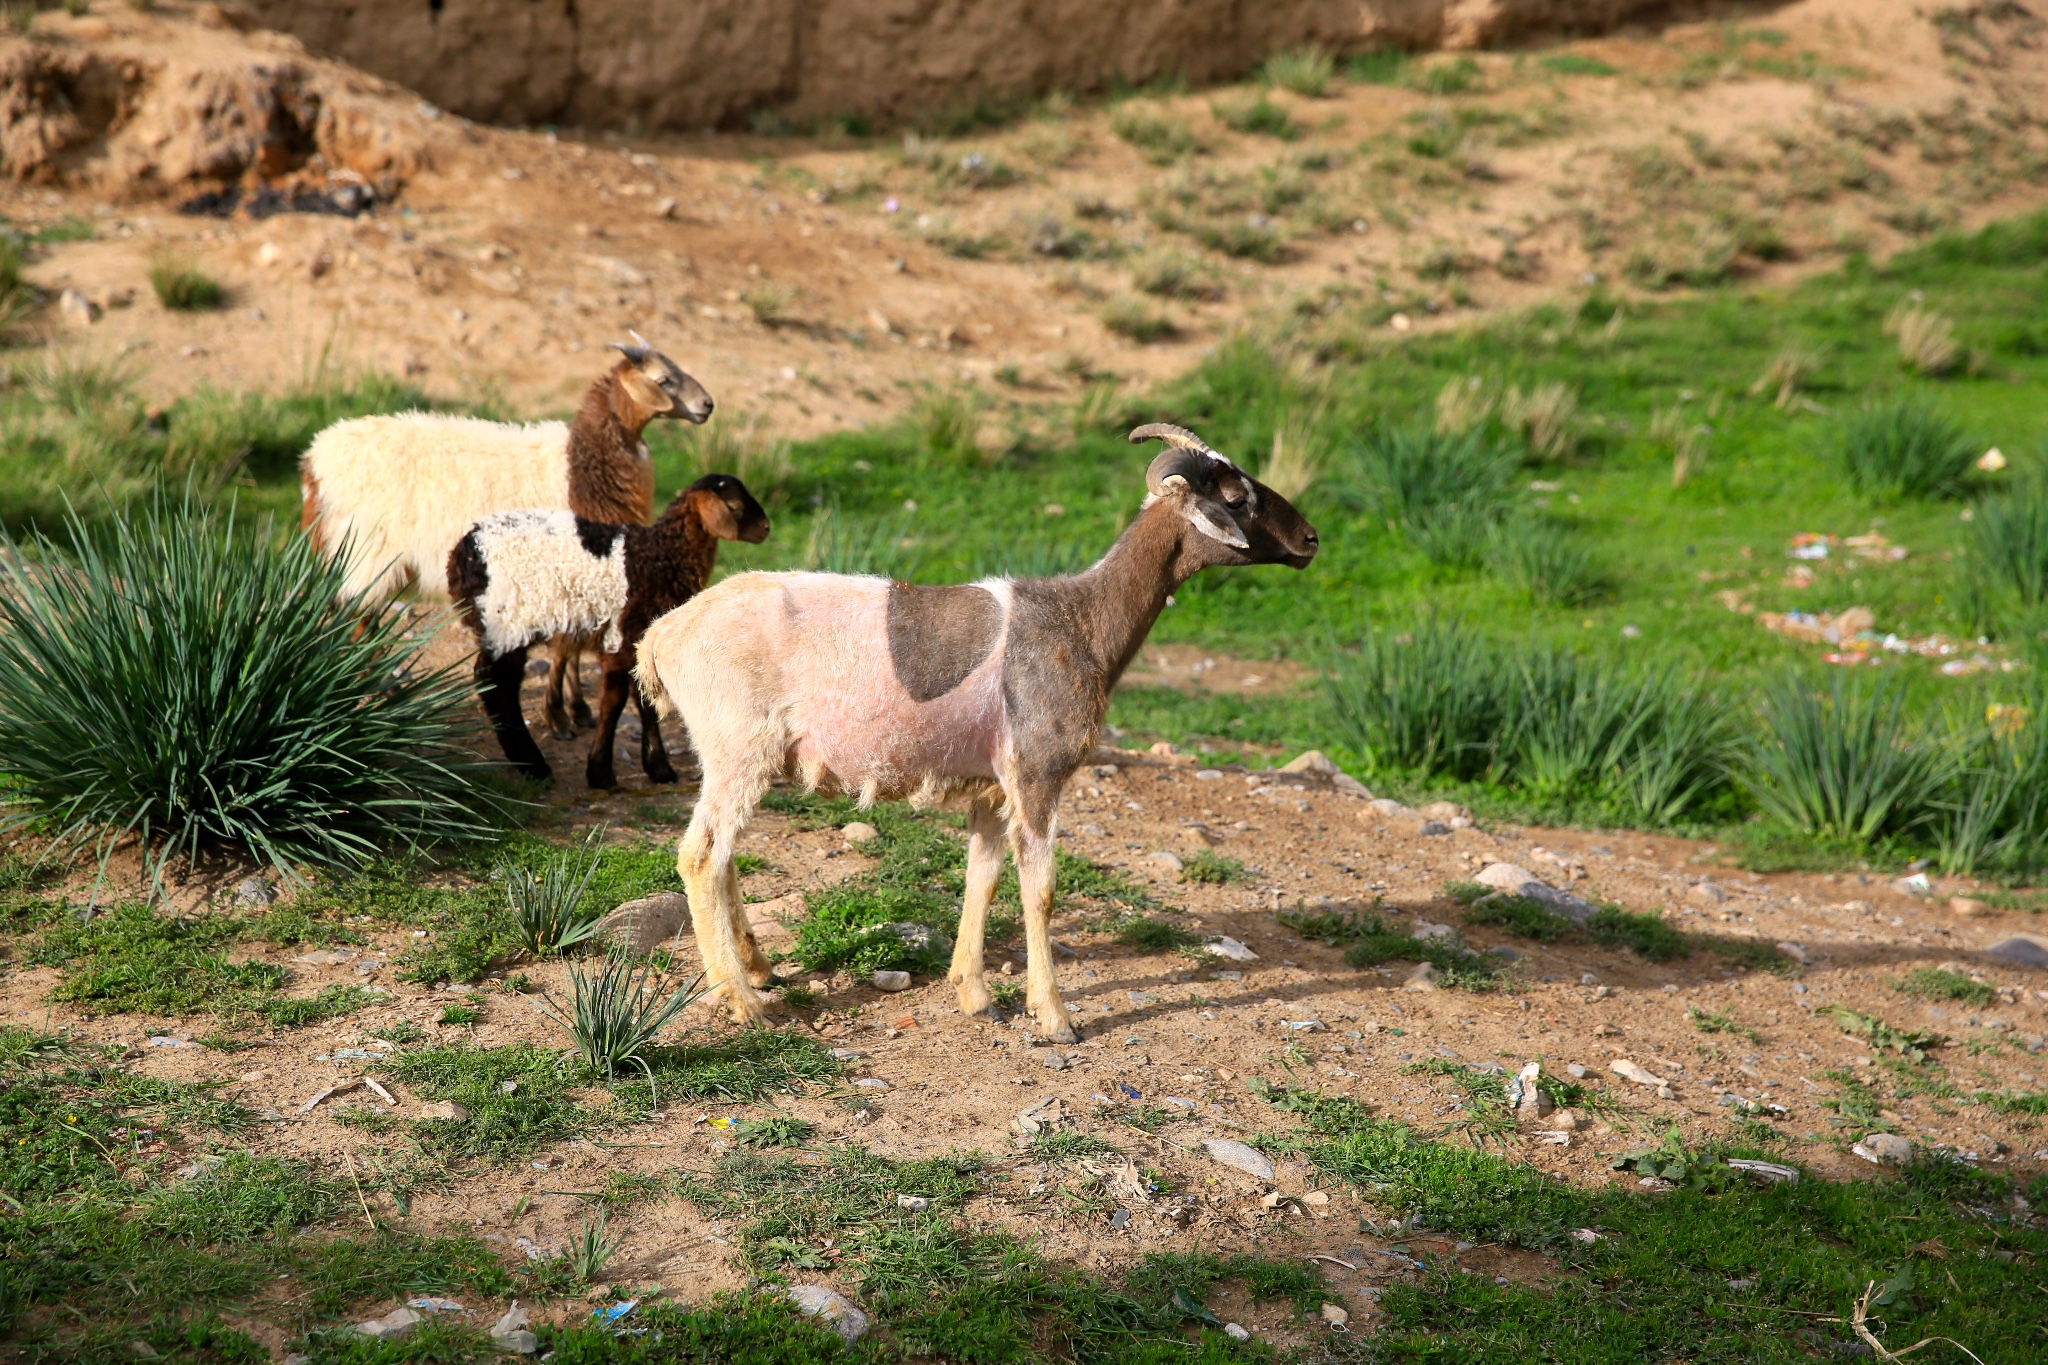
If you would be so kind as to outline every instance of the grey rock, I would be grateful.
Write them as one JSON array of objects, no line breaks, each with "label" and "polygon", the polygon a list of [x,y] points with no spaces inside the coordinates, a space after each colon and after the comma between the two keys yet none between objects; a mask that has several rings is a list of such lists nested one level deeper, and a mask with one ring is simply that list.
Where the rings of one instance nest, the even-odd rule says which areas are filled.
[{"label": "grey rock", "polygon": [[1860,1142],[1852,1145],[1851,1151],[1866,1160],[1880,1164],[1904,1164],[1911,1160],[1913,1148],[1909,1140],[1896,1134],[1874,1133],[1866,1135]]},{"label": "grey rock", "polygon": [[1689,889],[1688,894],[1692,899],[1709,904],[1720,904],[1727,900],[1727,892],[1709,880],[1702,880]]},{"label": "grey rock", "polygon": [[843,838],[848,845],[859,847],[879,837],[880,832],[874,825],[861,821],[853,821],[844,826],[841,831]]},{"label": "grey rock", "polygon": [[660,892],[623,903],[600,920],[596,935],[603,941],[624,948],[637,955],[647,955],[678,935],[692,923],[687,897],[682,892]]},{"label": "grey rock", "polygon": [[1166,850],[1158,850],[1147,855],[1149,860],[1163,864],[1170,870],[1177,873],[1184,869],[1184,862],[1178,855]]},{"label": "grey rock", "polygon": [[408,1334],[424,1319],[421,1314],[409,1308],[398,1308],[380,1318],[366,1321],[357,1325],[357,1333],[376,1340],[395,1340]]},{"label": "grey rock", "polygon": [[899,992],[909,989],[912,983],[910,974],[906,971],[894,970],[876,971],[871,978],[871,982],[877,989],[887,992]]},{"label": "grey rock", "polygon": [[266,879],[259,875],[252,875],[238,882],[233,894],[233,903],[237,908],[248,909],[265,907],[274,903],[277,897],[274,889]]},{"label": "grey rock", "polygon": [[872,1320],[843,1295],[827,1286],[800,1284],[786,1287],[781,1293],[805,1316],[820,1320],[849,1344],[859,1340],[871,1328]]},{"label": "grey rock", "polygon": [[829,1050],[828,1054],[832,1059],[842,1062],[851,1062],[861,1059],[865,1054],[853,1049],[842,1047],[836,1047]]},{"label": "grey rock", "polygon": [[1238,962],[1247,962],[1260,960],[1258,954],[1243,943],[1228,936],[1219,936],[1205,944],[1205,951],[1215,956]]},{"label": "grey rock", "polygon": [[1341,771],[1335,763],[1320,751],[1312,749],[1304,752],[1280,768],[1280,772],[1309,774],[1327,779],[1332,778]]},{"label": "grey rock", "polygon": [[101,317],[101,308],[78,290],[68,288],[61,291],[59,298],[59,311],[67,322],[77,326],[89,326]]},{"label": "grey rock", "polygon": [[1121,1230],[1129,1225],[1132,1217],[1131,1210],[1120,1208],[1113,1213],[1110,1222],[1110,1227],[1114,1230]]},{"label": "grey rock", "polygon": [[877,1092],[886,1091],[892,1088],[890,1083],[880,1078],[872,1077],[864,1077],[853,1082],[854,1088]]},{"label": "grey rock", "polygon": [[1475,879],[1479,883],[1510,896],[1517,896],[1538,903],[1558,915],[1580,924],[1591,918],[1594,908],[1582,899],[1553,887],[1517,865],[1505,863],[1493,863],[1484,868]]},{"label": "grey rock", "polygon": [[1372,800],[1374,795],[1369,788],[1355,778],[1345,773],[1340,772],[1331,777],[1332,787],[1340,793],[1357,799]]},{"label": "grey rock", "polygon": [[1227,1322],[1223,1328],[1225,1335],[1236,1341],[1243,1342],[1250,1340],[1251,1333],[1240,1324],[1233,1322]]},{"label": "grey rock", "polygon": [[1449,835],[1451,831],[1449,825],[1433,820],[1423,822],[1417,831],[1421,836],[1432,837]]},{"label": "grey rock", "polygon": [[1271,1180],[1276,1172],[1273,1164],[1266,1156],[1243,1143],[1227,1139],[1208,1139],[1203,1142],[1202,1147],[1213,1160],[1261,1180]]},{"label": "grey rock", "polygon": [[1985,951],[1985,955],[2006,965],[2039,969],[2048,967],[2048,941],[2036,935],[2017,935],[1998,942]]}]

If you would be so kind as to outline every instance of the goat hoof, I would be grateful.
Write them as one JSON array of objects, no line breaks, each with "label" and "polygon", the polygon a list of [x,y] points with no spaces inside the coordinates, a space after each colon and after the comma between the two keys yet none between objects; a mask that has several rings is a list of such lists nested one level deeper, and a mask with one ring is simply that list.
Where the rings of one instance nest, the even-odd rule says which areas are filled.
[{"label": "goat hoof", "polygon": [[647,769],[646,775],[650,783],[665,785],[678,783],[679,778],[672,766],[662,765]]},{"label": "goat hoof", "polygon": [[546,782],[552,780],[552,769],[544,762],[537,762],[518,765],[521,773],[526,777],[535,781]]},{"label": "goat hoof", "polygon": [[574,729],[565,724],[550,724],[548,733],[551,739],[561,742],[573,741],[577,737]]},{"label": "goat hoof", "polygon": [[992,1013],[993,1001],[984,982],[960,982],[958,990],[958,999],[961,1012],[972,1016]]},{"label": "goat hoof", "polygon": [[1081,1040],[1080,1034],[1069,1021],[1062,1020],[1057,1026],[1041,1024],[1041,1029],[1048,1041],[1065,1045],[1078,1044]]},{"label": "goat hoof", "polygon": [[586,785],[595,790],[610,790],[618,786],[613,769],[586,769]]}]

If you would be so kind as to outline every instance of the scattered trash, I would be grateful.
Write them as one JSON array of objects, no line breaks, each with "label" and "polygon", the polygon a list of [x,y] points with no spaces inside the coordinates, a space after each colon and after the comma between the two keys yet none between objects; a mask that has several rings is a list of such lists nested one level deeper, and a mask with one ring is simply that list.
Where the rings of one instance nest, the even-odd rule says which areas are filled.
[{"label": "scattered trash", "polygon": [[930,1206],[930,1201],[927,1197],[899,1194],[895,1200],[897,1207],[912,1212],[925,1212]]},{"label": "scattered trash", "polygon": [[853,1082],[854,1088],[878,1092],[892,1089],[890,1083],[880,1078],[872,1077],[864,1077]]},{"label": "scattered trash", "polygon": [[801,1314],[821,1321],[849,1344],[859,1340],[873,1324],[868,1316],[837,1291],[822,1285],[799,1284],[785,1287],[779,1293],[794,1304]]},{"label": "scattered trash", "polygon": [[379,1058],[383,1054],[362,1048],[342,1048],[328,1054],[319,1054],[315,1059],[321,1061],[370,1060]]},{"label": "scattered trash", "polygon": [[1610,1063],[1609,1070],[1627,1080],[1648,1087],[1665,1087],[1669,1083],[1628,1059],[1615,1059]]},{"label": "scattered trash", "polygon": [[151,1047],[177,1049],[196,1048],[200,1045],[181,1035],[156,1035],[147,1038],[147,1045]]},{"label": "scattered trash", "polygon": [[1573,1240],[1586,1245],[1591,1245],[1600,1240],[1602,1235],[1589,1228],[1580,1228],[1573,1230],[1570,1234]]},{"label": "scattered trash", "polygon": [[399,1103],[389,1090],[372,1077],[364,1079],[364,1084],[388,1104],[394,1106]]},{"label": "scattered trash", "polygon": [[1729,1159],[1726,1163],[1730,1168],[1750,1174],[1767,1183],[1781,1183],[1795,1186],[1799,1181],[1799,1173],[1796,1169],[1776,1163],[1751,1159]]},{"label": "scattered trash", "polygon": [[828,1054],[833,1060],[845,1063],[861,1059],[865,1054],[850,1048],[836,1047],[829,1050]]},{"label": "scattered trash", "polygon": [[1996,446],[1990,448],[1975,461],[1975,467],[1982,472],[1997,472],[2007,467],[2008,460]]},{"label": "scattered trash", "polygon": [[1213,1160],[1261,1180],[1272,1180],[1275,1174],[1275,1166],[1266,1156],[1243,1143],[1227,1139],[1207,1139],[1201,1145]]},{"label": "scattered trash", "polygon": [[1334,1328],[1344,1327],[1349,1322],[1350,1316],[1349,1311],[1336,1304],[1327,1302],[1321,1305],[1320,1314],[1323,1321],[1329,1324]]},{"label": "scattered trash", "polygon": [[1912,1145],[1906,1138],[1894,1134],[1874,1133],[1867,1135],[1849,1149],[1856,1155],[1875,1164],[1903,1164],[1911,1161]]},{"label": "scattered trash", "polygon": [[466,1311],[461,1304],[449,1299],[430,1296],[421,1296],[408,1299],[407,1306],[414,1309],[432,1312],[453,1312],[458,1313]]},{"label": "scattered trash", "polygon": [[504,1352],[530,1355],[538,1352],[539,1346],[537,1335],[528,1329],[528,1315],[515,1299],[510,1308],[491,1328],[489,1333],[493,1346]]},{"label": "scattered trash", "polygon": [[1929,879],[1925,873],[1916,873],[1910,876],[1898,879],[1891,883],[1893,889],[1903,894],[1921,896],[1929,894],[1931,887]]},{"label": "scattered trash", "polygon": [[1548,1145],[1569,1146],[1571,1141],[1571,1133],[1563,1131],[1540,1131],[1535,1136],[1537,1142],[1542,1145]]},{"label": "scattered trash", "polygon": [[[1791,941],[1781,941],[1774,944],[1776,950],[1802,965],[1810,964],[1811,958],[1809,952],[1805,945]],[[1922,882],[1926,881],[1923,876]]]},{"label": "scattered trash", "polygon": [[895,970],[884,970],[873,973],[871,981],[876,988],[886,992],[900,992],[908,989],[911,984],[911,976],[907,971]]},{"label": "scattered trash", "polygon": [[1815,561],[1828,559],[1834,537],[1820,533],[1802,533],[1794,537],[1787,551],[1788,557],[1799,560]]},{"label": "scattered trash", "polygon": [[1192,1110],[1197,1107],[1195,1101],[1180,1097],[1167,1096],[1162,1098],[1163,1103],[1173,1107]]},{"label": "scattered trash", "polygon": [[538,1262],[548,1259],[553,1255],[552,1251],[524,1236],[514,1238],[514,1247],[530,1261]]},{"label": "scattered trash", "polygon": [[1229,936],[1218,936],[1205,944],[1205,950],[1212,955],[1238,962],[1259,961],[1259,955],[1243,943]]},{"label": "scattered trash", "polygon": [[[1250,1339],[1251,1333],[1241,1325],[1235,1322],[1228,1322],[1223,1325],[1224,1334],[1237,1342],[1244,1342]],[[1396,317],[1402,325],[1395,329],[1406,331],[1407,318],[1397,313]]]},{"label": "scattered trash", "polygon": [[1295,1021],[1281,1020],[1281,1026],[1285,1029],[1298,1032],[1326,1031],[1327,1025],[1319,1019],[1309,1018]]},{"label": "scattered trash", "polygon": [[1448,941],[1456,935],[1456,930],[1450,925],[1418,919],[1412,931],[1412,937],[1420,941]]},{"label": "scattered trash", "polygon": [[1068,1124],[1071,1120],[1063,1100],[1056,1097],[1049,1097],[1017,1114],[1015,1124],[1019,1131],[1028,1136],[1051,1130]]},{"label": "scattered trash", "polygon": [[398,1308],[382,1317],[359,1323],[356,1328],[357,1333],[375,1340],[393,1340],[405,1336],[424,1319],[420,1313],[409,1308]]},{"label": "scattered trash", "polygon": [[605,1322],[617,1322],[629,1315],[636,1309],[640,1301],[636,1299],[629,1299],[593,1310],[593,1317]]},{"label": "scattered trash", "polygon": [[1141,1093],[1137,1088],[1125,1082],[1119,1081],[1117,1085],[1119,1091],[1126,1099],[1135,1101],[1142,1098]]},{"label": "scattered trash", "polygon": [[1531,1061],[1513,1078],[1506,1083],[1505,1092],[1509,1107],[1522,1119],[1537,1119],[1549,1115],[1555,1107],[1554,1101],[1540,1086],[1541,1067],[1539,1062]]},{"label": "scattered trash", "polygon": [[364,1082],[361,1077],[340,1082],[317,1093],[302,1105],[300,1113],[309,1113],[324,1101],[336,1095],[350,1092],[363,1086]]}]

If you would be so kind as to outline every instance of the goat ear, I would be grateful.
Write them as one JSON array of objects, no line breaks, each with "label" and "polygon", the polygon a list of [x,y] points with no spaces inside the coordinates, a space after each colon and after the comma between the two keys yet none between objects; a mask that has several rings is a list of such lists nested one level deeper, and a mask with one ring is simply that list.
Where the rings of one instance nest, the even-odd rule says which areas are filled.
[{"label": "goat ear", "polygon": [[735,541],[741,538],[738,517],[726,499],[714,492],[704,491],[693,495],[701,523],[710,534],[719,539]]},{"label": "goat ear", "polygon": [[619,372],[619,382],[627,394],[637,405],[650,414],[657,416],[666,414],[674,410],[675,403],[661,388],[638,370],[630,368]]},{"label": "goat ear", "polygon": [[1183,517],[1200,533],[1234,549],[1245,550],[1249,548],[1249,542],[1235,526],[1226,521],[1219,521],[1210,515],[1200,499],[1188,498],[1183,505]]}]

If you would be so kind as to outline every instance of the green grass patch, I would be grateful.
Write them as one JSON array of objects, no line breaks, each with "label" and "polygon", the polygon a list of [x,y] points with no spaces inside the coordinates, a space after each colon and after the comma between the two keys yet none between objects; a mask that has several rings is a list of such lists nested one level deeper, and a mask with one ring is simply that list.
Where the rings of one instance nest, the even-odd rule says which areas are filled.
[{"label": "green grass patch", "polygon": [[1180,881],[1206,885],[1226,885],[1243,883],[1251,880],[1251,875],[1240,860],[1217,854],[1213,849],[1201,849],[1185,859],[1179,877]]},{"label": "green grass patch", "polygon": [[1895,989],[1924,999],[1957,1001],[1977,1006],[1990,1006],[1996,998],[1994,987],[1960,972],[1921,966],[1910,971],[1902,978],[1893,983]]},{"label": "green grass patch", "polygon": [[1587,931],[1595,942],[1606,947],[1627,948],[1652,963],[1671,961],[1690,953],[1692,946],[1686,935],[1675,929],[1658,912],[1632,913],[1614,906],[1606,906],[1596,911],[1587,924]]},{"label": "green grass patch", "polygon": [[1310,913],[1300,907],[1276,913],[1278,922],[1303,937],[1343,951],[1347,963],[1363,968],[1393,961],[1433,964],[1438,970],[1440,985],[1486,992],[1502,985],[1501,959],[1469,949],[1456,934],[1419,939],[1384,916],[1378,908]]}]

